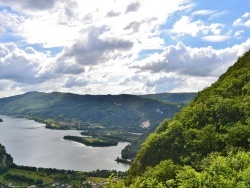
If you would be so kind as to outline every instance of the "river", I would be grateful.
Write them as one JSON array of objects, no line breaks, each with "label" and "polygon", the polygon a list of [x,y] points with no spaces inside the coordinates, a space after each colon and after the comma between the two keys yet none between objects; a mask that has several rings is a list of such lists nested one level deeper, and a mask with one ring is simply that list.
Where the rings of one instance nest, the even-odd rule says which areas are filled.
[{"label": "river", "polygon": [[120,142],[117,146],[100,148],[94,147],[89,147],[76,142],[64,140],[63,136],[67,135],[80,136],[80,131],[72,130],[54,130],[46,129],[44,124],[38,123],[34,121],[23,118],[17,118],[1,115],[3,122],[0,122],[0,143],[5,146],[8,153],[14,158],[14,162],[18,165],[52,168],[83,171],[90,171],[98,169],[102,170],[102,169],[122,171],[126,171],[129,167],[129,165],[115,162],[115,159],[119,156],[121,151],[128,143],[124,142]]}]

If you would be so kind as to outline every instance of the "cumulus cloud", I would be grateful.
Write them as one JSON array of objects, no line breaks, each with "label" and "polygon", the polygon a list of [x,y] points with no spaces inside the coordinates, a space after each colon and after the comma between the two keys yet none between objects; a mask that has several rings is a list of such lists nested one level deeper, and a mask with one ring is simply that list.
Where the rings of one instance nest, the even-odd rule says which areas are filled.
[{"label": "cumulus cloud", "polygon": [[250,13],[248,12],[247,12],[243,14],[241,18],[239,18],[233,22],[233,26],[241,26],[250,27]]},{"label": "cumulus cloud", "polygon": [[78,3],[77,2],[73,0],[74,1],[70,0],[68,0],[64,2],[64,9],[63,9],[65,14],[67,17],[68,18],[71,20],[71,18],[72,18],[76,17],[77,11],[76,12],[78,5]]},{"label": "cumulus cloud", "polygon": [[205,35],[209,33],[215,34],[217,35],[221,33],[221,29],[225,26],[223,24],[215,23],[213,23],[209,25],[206,24],[202,21],[201,20],[193,21],[191,17],[186,16],[182,16],[180,20],[179,20],[173,25],[173,29],[170,32],[181,36],[186,35],[191,35],[192,37],[196,37],[200,35]]},{"label": "cumulus cloud", "polygon": [[82,87],[86,86],[88,82],[82,78],[80,77],[71,77],[73,76],[66,78],[64,85],[64,87],[68,88],[77,87]]},{"label": "cumulus cloud", "polygon": [[65,45],[69,41],[75,39],[78,33],[78,29],[71,25],[63,24],[60,20],[61,16],[59,12],[49,13],[45,13],[41,15],[28,16],[20,14],[4,9],[5,10],[0,11],[0,17],[3,27],[1,27],[5,30],[9,37],[14,37],[22,42],[30,44],[39,44],[45,47],[56,47]]},{"label": "cumulus cloud", "polygon": [[53,66],[55,66],[54,71],[55,69],[55,73],[66,74],[79,74],[85,72],[85,68],[77,64],[71,63],[73,62],[63,61],[59,62],[59,61]]},{"label": "cumulus cloud", "polygon": [[51,9],[58,0],[26,0],[13,1],[5,0],[1,0],[0,3],[1,4],[6,6],[7,5],[13,6],[11,7],[14,9],[19,10],[23,10],[23,11],[28,9],[29,10],[42,10]]},{"label": "cumulus cloud", "polygon": [[43,53],[36,52],[33,48],[29,47],[28,47],[24,50],[19,49],[14,43],[7,43],[5,44],[0,44],[0,79],[9,80],[11,80],[20,83],[26,83],[30,84],[41,83],[53,77],[53,75],[49,73],[43,65],[43,60],[47,60]]},{"label": "cumulus cloud", "polygon": [[133,2],[127,6],[125,13],[134,12],[138,11],[138,10],[140,7],[140,3],[138,2]]},{"label": "cumulus cloud", "polygon": [[232,65],[235,61],[239,55],[240,55],[245,51],[250,48],[250,40],[248,40],[241,45],[236,45],[231,48],[227,48],[222,50],[216,50],[211,47],[199,48],[193,48],[186,46],[180,42],[175,46],[170,46],[165,49],[163,53],[159,54],[155,54],[151,56],[144,60],[134,67],[142,71],[149,71],[153,73],[160,72],[164,72],[169,73],[174,72],[179,74],[184,75],[199,77],[217,77],[226,71],[227,67]]},{"label": "cumulus cloud", "polygon": [[88,33],[87,37],[81,40],[77,40],[72,46],[66,47],[64,49],[62,53],[58,59],[58,61],[67,61],[72,60],[72,62],[75,62],[82,65],[94,65],[108,61],[108,60],[116,58],[120,51],[125,51],[130,49],[133,45],[133,43],[129,41],[126,41],[118,39],[110,38],[112,39],[101,39],[100,37],[106,30],[105,26],[100,28],[91,28]]},{"label": "cumulus cloud", "polygon": [[[17,92],[30,90],[49,91],[56,90],[66,92],[102,94],[131,93],[136,94],[170,91],[197,91],[210,84],[249,47],[249,41],[233,47],[228,46],[221,50],[217,50],[211,47],[199,48],[207,42],[224,42],[229,45],[237,44],[232,40],[239,38],[244,40],[247,32],[244,27],[248,27],[249,13],[242,14],[234,25],[241,28],[228,28],[228,22],[212,23],[214,17],[219,22],[219,17],[228,12],[219,10],[195,9],[200,11],[192,12],[193,8],[198,5],[188,0],[170,0],[166,1],[158,0],[129,0],[125,1],[75,0],[60,1],[56,0],[33,0],[14,1],[0,0],[0,5],[5,5],[10,7],[0,10],[0,34],[4,39],[16,41],[15,45],[11,43],[0,44],[0,82],[5,84],[0,90]],[[171,26],[166,25],[171,21]],[[177,42],[183,38],[183,42]],[[179,14],[176,18],[174,13]],[[230,42],[226,43],[230,38]]]},{"label": "cumulus cloud", "polygon": [[[181,35],[188,34],[194,37],[194,36],[198,36],[197,35],[202,29],[203,24],[202,21],[199,21],[191,22],[191,18],[190,18],[187,16],[183,16],[181,19],[176,22],[173,26],[172,33],[177,33],[175,34]],[[186,29],[183,29],[184,28]]]},{"label": "cumulus cloud", "polygon": [[106,15],[106,17],[116,17],[120,15],[122,13],[116,12],[113,10],[109,11]]},{"label": "cumulus cloud", "polygon": [[238,38],[236,39],[241,39],[243,34],[244,34],[244,30],[238,30],[240,31],[236,31],[234,35],[234,37]]}]

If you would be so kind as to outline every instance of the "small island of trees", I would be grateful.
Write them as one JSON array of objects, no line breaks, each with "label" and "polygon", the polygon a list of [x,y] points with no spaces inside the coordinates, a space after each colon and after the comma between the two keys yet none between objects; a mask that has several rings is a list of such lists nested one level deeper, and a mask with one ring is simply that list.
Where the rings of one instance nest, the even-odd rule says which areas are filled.
[{"label": "small island of trees", "polygon": [[0,118],[0,122],[3,122],[3,120],[4,119]]},{"label": "small island of trees", "polygon": [[92,138],[89,137],[87,138],[76,136],[65,136],[63,137],[65,140],[69,140],[81,143],[87,145],[85,146],[101,147],[117,146],[118,142],[110,139],[106,139]]}]

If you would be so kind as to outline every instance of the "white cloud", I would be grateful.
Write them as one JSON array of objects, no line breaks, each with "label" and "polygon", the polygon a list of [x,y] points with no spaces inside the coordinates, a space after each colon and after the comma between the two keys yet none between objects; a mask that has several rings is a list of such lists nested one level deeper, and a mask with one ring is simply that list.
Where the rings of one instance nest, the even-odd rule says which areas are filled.
[{"label": "white cloud", "polygon": [[[218,50],[211,47],[195,48],[188,45],[192,43],[183,44],[187,41],[201,42],[200,39],[211,42],[225,42],[234,36],[238,38],[242,36],[245,30],[236,31],[232,29],[226,34],[227,24],[213,23],[211,19],[216,18],[228,12],[225,11],[209,10],[205,9],[192,13],[194,2],[187,0],[170,0],[166,1],[158,0],[130,0],[124,1],[108,0],[104,1],[96,0],[73,0],[61,1],[57,0],[17,1],[0,0],[0,5],[11,6],[6,10],[0,10],[0,36],[14,37],[15,43],[0,44],[0,87],[0,96],[9,95],[11,91],[18,93],[31,90],[72,92],[82,94],[110,94],[129,93],[138,94],[171,91],[195,91],[200,90],[212,83],[222,73],[244,52],[250,47],[249,40],[240,45]],[[248,26],[249,13],[246,13],[233,23],[237,26]],[[180,19],[173,24],[171,28],[163,28],[170,33],[163,33],[162,28],[174,17],[174,13],[181,15]],[[188,40],[171,46],[166,46],[173,41],[161,35],[169,35],[177,41],[182,37]],[[60,47],[61,51],[54,52],[47,47]],[[146,51],[151,51],[145,56],[141,55]],[[51,51],[51,55],[45,51]]]},{"label": "white cloud", "polygon": [[58,0],[40,0],[32,1],[34,0],[17,1],[1,0],[0,3],[0,5],[8,6],[9,4],[14,10],[18,11],[33,12],[39,10],[44,10],[53,8],[53,7]]},{"label": "white cloud", "polygon": [[28,47],[24,50],[19,49],[14,43],[7,43],[5,44],[0,44],[0,79],[9,80],[19,83],[33,84],[40,83],[44,82],[49,79],[51,79],[56,75],[52,75],[49,64],[49,60],[45,54],[35,51],[32,47]]},{"label": "white cloud", "polygon": [[180,42],[175,46],[170,46],[165,49],[163,53],[159,54],[155,54],[145,59],[132,66],[142,71],[148,71],[152,73],[166,72],[167,73],[176,73],[182,75],[198,77],[217,77],[226,71],[227,67],[232,65],[235,61],[239,55],[240,55],[245,51],[250,48],[250,39],[240,45],[236,45],[231,48],[228,48],[220,50],[216,50],[211,47],[199,48],[193,48],[186,46]]},{"label": "white cloud", "polygon": [[249,18],[250,17],[250,13],[248,12],[247,12],[241,17],[245,18]]},{"label": "white cloud", "polygon": [[133,2],[127,6],[125,13],[133,12],[137,12],[141,5],[139,2]]},{"label": "white cloud", "polygon": [[229,13],[228,11],[221,11],[223,12],[218,12],[211,14],[209,19],[214,19]]},{"label": "white cloud", "polygon": [[203,29],[200,27],[203,27],[203,22],[199,20],[194,22],[191,22],[191,18],[190,18],[187,16],[183,16],[182,18],[173,25],[173,28],[172,33],[175,33],[182,36],[182,35],[187,34],[188,34],[194,37],[198,35],[198,33]]},{"label": "white cloud", "polygon": [[228,13],[228,11],[224,11],[210,10],[198,10],[200,11],[196,11],[192,13],[192,16],[209,16],[209,18],[210,20],[215,18],[219,17]]},{"label": "white cloud", "polygon": [[[44,47],[53,47],[69,45],[83,36],[89,34],[82,31],[88,31],[88,28],[99,28],[105,26],[110,29],[106,34],[106,35],[125,40],[136,39],[137,41],[139,36],[147,36],[147,38],[152,35],[160,24],[162,24],[171,13],[186,8],[181,6],[187,0],[172,0],[167,2],[163,2],[159,0],[153,2],[150,0],[144,0],[143,2],[130,0],[125,2],[121,1],[114,1],[110,0],[103,2],[98,0],[88,1],[85,0],[81,1],[72,0],[66,1],[59,1],[55,0],[50,2],[45,6],[47,1],[43,1],[39,0],[37,4],[32,1],[13,1],[11,2],[3,0],[4,5],[11,5],[13,9],[24,13],[28,7],[29,15],[17,14],[6,11],[2,12],[2,16],[6,22],[5,26],[12,31],[13,35],[23,38],[24,41],[29,44],[40,44]],[[133,29],[132,33],[124,28],[129,27]]]},{"label": "white cloud", "polygon": [[236,31],[234,35],[234,37],[238,38],[236,39],[241,39],[243,34],[244,34],[244,30],[238,30],[240,31]]},{"label": "white cloud", "polygon": [[222,29],[224,26],[223,24],[215,23],[209,24],[211,25],[206,25],[203,21],[199,20],[195,21],[192,21],[192,18],[187,16],[182,16],[182,18],[176,22],[173,26],[173,28],[170,33],[174,33],[181,36],[186,35],[191,35],[192,37],[196,37],[200,35],[205,35],[209,33],[216,34],[216,35],[220,34]]},{"label": "white cloud", "polygon": [[242,20],[243,19],[239,18],[233,22],[233,26],[238,26],[242,24]]},{"label": "white cloud", "polygon": [[113,38],[109,39],[101,39],[101,35],[108,30],[104,27],[100,27],[102,28],[91,28],[86,38],[78,40],[75,41],[72,46],[66,47],[65,47],[63,51],[60,55],[58,59],[58,61],[70,61],[78,63],[76,64],[87,65],[94,65],[108,61],[111,59],[116,59],[122,51],[130,50],[132,48],[133,44],[132,42]]},{"label": "white cloud", "polygon": [[200,11],[196,11],[191,14],[195,16],[197,15],[201,15],[204,16],[210,15],[218,11],[212,10],[198,10]]},{"label": "white cloud", "polygon": [[201,38],[202,40],[210,42],[224,42],[230,39],[232,37],[225,35],[208,35],[210,36],[205,36]]},{"label": "white cloud", "polygon": [[75,76],[77,77],[69,76],[71,77],[67,77],[65,81],[64,87],[66,88],[79,87],[83,87],[87,85],[87,81],[83,80],[85,79],[79,76]]},{"label": "white cloud", "polygon": [[239,18],[233,22],[233,26],[241,26],[250,27],[250,13],[248,12],[247,12],[240,18]]}]

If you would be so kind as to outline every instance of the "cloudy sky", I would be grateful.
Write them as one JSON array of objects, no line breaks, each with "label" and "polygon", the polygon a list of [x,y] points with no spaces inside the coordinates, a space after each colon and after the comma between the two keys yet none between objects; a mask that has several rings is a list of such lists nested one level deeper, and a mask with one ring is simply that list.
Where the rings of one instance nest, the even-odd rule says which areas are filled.
[{"label": "cloudy sky", "polygon": [[53,92],[51,91],[69,92],[83,94],[119,94],[123,93],[134,94],[169,92],[188,92],[199,91],[215,82],[221,74],[225,72],[244,52],[250,49],[250,0],[244,0],[162,0],[31,0],[0,0],[0,98],[32,91]]}]

